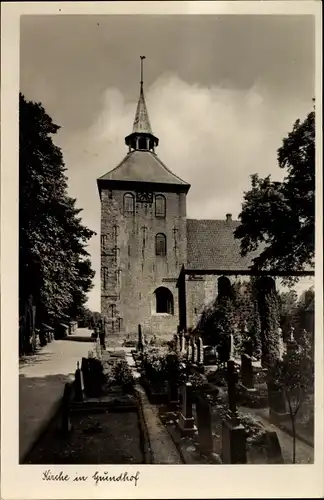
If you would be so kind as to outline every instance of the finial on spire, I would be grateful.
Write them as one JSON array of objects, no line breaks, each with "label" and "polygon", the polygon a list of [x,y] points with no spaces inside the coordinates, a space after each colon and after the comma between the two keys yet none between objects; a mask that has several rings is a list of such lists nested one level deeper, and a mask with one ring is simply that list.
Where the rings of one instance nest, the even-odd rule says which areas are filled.
[{"label": "finial on spire", "polygon": [[141,81],[140,83],[142,87],[143,85],[143,60],[146,59],[146,56],[140,56],[141,62]]}]

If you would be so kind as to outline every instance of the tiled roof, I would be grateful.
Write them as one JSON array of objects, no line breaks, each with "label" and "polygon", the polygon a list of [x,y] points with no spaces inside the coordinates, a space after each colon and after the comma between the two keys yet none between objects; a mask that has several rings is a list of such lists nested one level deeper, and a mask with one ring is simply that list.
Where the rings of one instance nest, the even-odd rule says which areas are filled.
[{"label": "tiled roof", "polygon": [[198,270],[212,270],[244,271],[249,269],[252,263],[252,259],[258,254],[256,252],[243,258],[240,253],[240,240],[234,238],[234,232],[240,223],[240,221],[214,220],[205,220],[187,219],[187,269]]},{"label": "tiled roof", "polygon": [[119,165],[109,172],[98,179],[98,180],[125,181],[133,181],[157,183],[164,183],[188,186],[190,185],[171,172],[153,152],[136,150],[136,151],[129,152]]}]

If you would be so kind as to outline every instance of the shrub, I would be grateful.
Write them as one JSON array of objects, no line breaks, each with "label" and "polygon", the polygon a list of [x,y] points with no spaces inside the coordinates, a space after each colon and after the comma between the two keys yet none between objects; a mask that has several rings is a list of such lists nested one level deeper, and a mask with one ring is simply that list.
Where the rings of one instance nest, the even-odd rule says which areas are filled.
[{"label": "shrub", "polygon": [[262,440],[262,438],[266,433],[266,428],[257,420],[252,416],[250,415],[239,413],[239,417],[240,423],[244,426],[247,436],[249,439],[250,443],[254,443],[260,440]]},{"label": "shrub", "polygon": [[157,348],[144,349],[142,360],[142,367],[143,373],[148,380],[153,384],[161,384],[167,380],[167,369],[166,356],[167,352],[166,349]]},{"label": "shrub", "polygon": [[134,382],[134,378],[131,370],[128,364],[125,360],[119,360],[113,365],[111,375],[113,380],[116,384],[121,385],[124,387],[128,387],[133,386]]},{"label": "shrub", "polygon": [[194,373],[189,375],[188,378],[188,382],[190,382],[195,390],[199,390],[204,388],[203,387],[207,384],[208,384],[207,378],[203,375],[197,372]]}]

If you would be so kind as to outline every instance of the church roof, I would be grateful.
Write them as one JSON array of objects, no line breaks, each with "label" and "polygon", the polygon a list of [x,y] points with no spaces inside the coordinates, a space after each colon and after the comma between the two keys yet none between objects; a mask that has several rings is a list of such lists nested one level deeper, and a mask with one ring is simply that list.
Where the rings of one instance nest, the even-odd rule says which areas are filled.
[{"label": "church roof", "polygon": [[249,270],[252,264],[252,260],[259,252],[254,252],[249,254],[243,258],[240,253],[240,240],[234,238],[234,231],[239,225],[241,221],[229,220],[205,220],[187,219],[187,263],[186,268],[190,270],[200,270],[241,271]]},{"label": "church roof", "polygon": [[153,134],[152,131],[149,118],[145,100],[143,88],[142,83],[140,89],[140,94],[135,115],[133,126],[133,133],[138,133]]},{"label": "church roof", "polygon": [[156,155],[150,151],[135,150],[128,153],[118,166],[98,179],[98,181],[128,181],[169,184],[190,187],[190,185],[171,172]]}]

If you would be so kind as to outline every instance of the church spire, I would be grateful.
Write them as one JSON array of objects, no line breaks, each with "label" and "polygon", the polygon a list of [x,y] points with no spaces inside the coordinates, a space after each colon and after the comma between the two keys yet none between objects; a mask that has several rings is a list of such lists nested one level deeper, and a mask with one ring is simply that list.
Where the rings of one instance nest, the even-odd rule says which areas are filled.
[{"label": "church spire", "polygon": [[158,145],[158,139],[153,134],[150,123],[147,109],[144,95],[143,84],[143,62],[146,57],[140,55],[141,66],[140,94],[135,115],[132,134],[131,134],[125,138],[125,142],[129,147],[129,151],[134,150],[148,150],[154,152],[154,148]]}]

